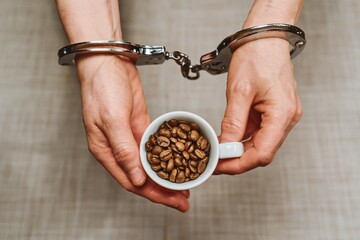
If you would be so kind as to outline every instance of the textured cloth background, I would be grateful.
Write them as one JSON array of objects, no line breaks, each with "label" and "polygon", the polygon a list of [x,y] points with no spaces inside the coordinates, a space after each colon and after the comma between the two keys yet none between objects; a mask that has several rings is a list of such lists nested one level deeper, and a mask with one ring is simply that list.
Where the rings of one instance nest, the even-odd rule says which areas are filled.
[{"label": "textured cloth background", "polygon": [[[150,202],[125,191],[116,183],[88,152],[82,123],[79,87],[74,69],[57,65],[56,51],[67,43],[60,25],[53,1],[22,1],[2,0],[0,4],[0,41],[1,45],[0,70],[0,239],[206,239],[257,239],[360,239],[360,95],[360,67],[359,20],[360,4],[359,0],[306,0],[299,26],[307,33],[308,44],[304,52],[294,61],[299,90],[304,109],[304,117],[291,133],[271,165],[237,176],[215,176],[191,192],[191,210],[184,214]],[[168,49],[180,50],[188,54],[195,61],[204,53],[212,50],[225,36],[239,30],[251,5],[251,1],[224,0],[180,1],[121,1],[123,27],[126,40],[140,43],[166,45]],[[176,64],[169,62],[157,67],[149,66],[140,68],[151,117],[173,110],[188,110],[203,116],[212,124],[218,133],[225,105],[225,93],[226,75],[213,76],[203,73],[201,79],[193,82],[183,79]]]}]

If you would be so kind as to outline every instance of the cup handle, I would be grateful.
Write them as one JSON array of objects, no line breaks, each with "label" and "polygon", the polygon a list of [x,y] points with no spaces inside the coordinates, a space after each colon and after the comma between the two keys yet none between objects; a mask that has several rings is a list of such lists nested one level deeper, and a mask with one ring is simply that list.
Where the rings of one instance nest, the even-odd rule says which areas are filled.
[{"label": "cup handle", "polygon": [[239,142],[226,142],[228,143],[223,143],[219,144],[219,158],[222,159],[232,158],[236,157],[240,157],[244,152],[244,148],[243,143]]}]

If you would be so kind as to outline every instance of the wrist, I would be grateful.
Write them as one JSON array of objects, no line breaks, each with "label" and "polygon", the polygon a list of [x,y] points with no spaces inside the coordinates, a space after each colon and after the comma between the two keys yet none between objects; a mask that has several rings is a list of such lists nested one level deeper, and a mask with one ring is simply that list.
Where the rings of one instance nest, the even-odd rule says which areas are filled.
[{"label": "wrist", "polygon": [[73,43],[96,40],[122,40],[121,28],[118,1],[116,0],[106,0],[102,1],[96,0],[79,0],[75,1],[69,0],[58,0],[57,5],[60,18],[66,34],[71,44]]},{"label": "wrist", "polygon": [[89,82],[91,82],[100,76],[104,76],[109,74],[115,69],[121,72],[126,72],[130,64],[133,65],[133,62],[129,58],[122,56],[108,55],[104,54],[100,55],[94,55],[88,54],[90,55],[83,55],[76,58],[76,67],[80,83],[83,84]]},{"label": "wrist", "polygon": [[252,41],[239,48],[234,52],[233,57],[237,58],[254,59],[279,59],[281,58],[290,60],[290,56],[289,52],[291,48],[290,44],[286,40],[279,38],[265,38]]},{"label": "wrist", "polygon": [[271,23],[283,23],[288,24],[295,25],[300,14],[303,2],[303,0],[275,0],[271,1],[267,0],[255,0],[253,5],[245,22],[242,28],[247,28],[255,26],[260,25]]}]

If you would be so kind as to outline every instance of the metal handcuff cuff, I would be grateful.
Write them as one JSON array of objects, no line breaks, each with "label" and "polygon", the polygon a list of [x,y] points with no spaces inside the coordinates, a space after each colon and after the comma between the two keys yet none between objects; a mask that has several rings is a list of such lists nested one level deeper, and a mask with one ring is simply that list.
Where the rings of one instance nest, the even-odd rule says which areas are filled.
[{"label": "metal handcuff cuff", "polygon": [[108,54],[125,56],[131,59],[135,65],[149,65],[162,64],[166,60],[173,59],[181,68],[182,75],[187,79],[194,80],[200,78],[200,71],[204,70],[213,75],[215,75],[227,72],[230,62],[232,54],[239,47],[251,41],[266,38],[280,38],[288,41],[292,48],[290,52],[291,58],[296,57],[304,48],[306,44],[305,33],[299,28],[295,26],[286,24],[266,24],[245,29],[235,33],[225,38],[214,51],[204,54],[200,59],[200,64],[192,65],[191,61],[187,55],[179,51],[168,52],[164,46],[154,46],[140,45],[127,42],[107,40],[103,41],[92,41],[77,43],[63,47],[58,52],[58,63],[61,65],[73,65],[77,56],[85,54]]}]

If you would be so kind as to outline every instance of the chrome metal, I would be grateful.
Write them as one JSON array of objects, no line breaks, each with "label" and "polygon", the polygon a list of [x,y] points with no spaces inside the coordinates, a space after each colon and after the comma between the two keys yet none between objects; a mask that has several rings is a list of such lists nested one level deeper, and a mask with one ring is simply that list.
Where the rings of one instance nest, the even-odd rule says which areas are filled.
[{"label": "chrome metal", "polygon": [[[172,52],[168,52],[164,55],[166,55],[166,59],[171,59],[175,61],[181,68],[182,75],[186,78],[190,80],[194,80],[198,79],[200,75],[199,72],[202,69],[200,65],[191,65],[191,61],[189,57],[185,54],[179,51],[176,51]],[[191,72],[192,74],[189,73]]]},{"label": "chrome metal", "polygon": [[263,25],[245,29],[227,37],[220,43],[215,51],[208,53],[204,55],[200,58],[200,64],[204,70],[214,75],[223,73],[227,72],[233,52],[238,48],[251,41],[266,38],[281,38],[288,41],[292,47],[290,53],[292,58],[296,57],[304,48],[306,44],[305,33],[299,28],[295,26],[286,24],[266,24],[268,25]]},{"label": "chrome metal", "polygon": [[58,61],[60,65],[73,65],[75,62],[77,56],[85,54],[102,54],[121,55],[125,56],[129,58],[137,65],[162,64],[165,60],[165,54],[166,50],[164,46],[152,46],[133,44],[128,42],[116,41],[88,41],[90,42],[85,42],[73,44],[62,48],[58,51],[58,55],[59,59]]},{"label": "chrome metal", "polygon": [[62,48],[58,51],[59,65],[70,65],[75,64],[76,56],[86,54],[105,54],[120,55],[128,57],[137,65],[146,65],[161,64],[166,60],[172,59],[180,66],[182,75],[187,79],[194,80],[200,78],[200,71],[204,70],[213,75],[219,74],[227,72],[233,52],[238,48],[251,41],[266,38],[281,38],[288,41],[292,47],[290,54],[292,58],[296,57],[304,48],[306,44],[305,33],[299,28],[295,26],[286,24],[267,24],[242,30],[225,38],[214,51],[204,54],[200,59],[200,64],[192,65],[189,57],[185,54],[179,51],[167,52],[165,46],[154,46],[140,45],[127,42],[117,41],[92,41],[73,44]]}]

